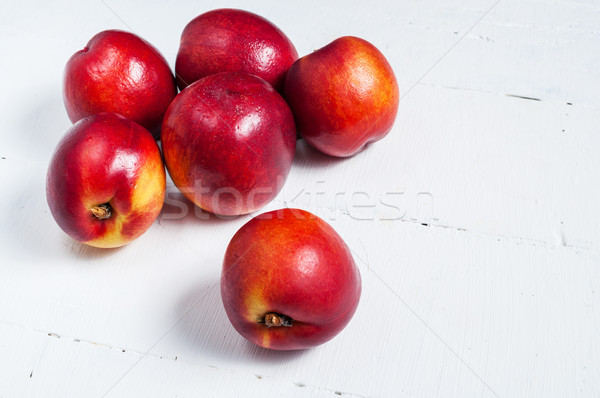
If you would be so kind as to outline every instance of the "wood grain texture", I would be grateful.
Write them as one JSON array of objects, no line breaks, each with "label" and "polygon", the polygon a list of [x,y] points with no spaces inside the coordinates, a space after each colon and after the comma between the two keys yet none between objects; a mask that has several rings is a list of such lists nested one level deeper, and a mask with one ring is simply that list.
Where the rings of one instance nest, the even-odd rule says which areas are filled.
[{"label": "wood grain texture", "polygon": [[[598,91],[600,4],[594,1],[502,0],[476,23],[495,2],[474,0],[455,2],[439,1],[313,2],[292,5],[275,2],[132,2],[27,4],[7,2],[0,4],[0,52],[11,55],[0,64],[2,143],[0,147],[0,338],[0,397],[29,396],[66,397],[176,396],[459,397],[599,396],[600,392],[599,294],[600,276],[599,154],[600,96]],[[67,59],[97,32],[112,28],[131,30],[153,43],[173,65],[181,31],[189,20],[204,11],[224,6],[248,9],[270,19],[287,33],[303,55],[343,35],[356,35],[371,41],[387,56],[398,77],[402,96],[396,125],[389,136],[351,159],[339,160],[320,155],[301,142],[285,189],[264,211],[291,205],[315,212],[333,225],[350,246],[363,276],[363,296],[354,319],[338,337],[319,348],[293,353],[270,352],[251,345],[237,334],[224,314],[218,288],[221,262],[228,241],[249,216],[226,220],[208,217],[183,201],[171,183],[164,213],[144,236],[121,250],[90,249],[71,240],[55,225],[45,202],[45,173],[53,148],[70,125],[60,97],[62,70]]]}]

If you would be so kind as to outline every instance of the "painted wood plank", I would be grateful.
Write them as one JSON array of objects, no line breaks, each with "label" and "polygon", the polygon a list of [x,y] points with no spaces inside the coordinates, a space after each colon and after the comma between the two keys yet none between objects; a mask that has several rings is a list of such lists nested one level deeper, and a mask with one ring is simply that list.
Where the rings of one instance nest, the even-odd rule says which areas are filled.
[{"label": "painted wood plank", "polygon": [[[8,2],[0,5],[0,50],[11,59],[0,64],[2,144],[0,148],[0,180],[5,188],[0,196],[0,396],[100,396],[119,380],[109,396],[234,396],[238,395],[397,396],[598,396],[600,365],[598,297],[600,255],[597,176],[600,168],[598,153],[598,32],[600,8],[594,1],[501,1],[477,25],[473,24],[494,3],[471,0],[459,4],[438,0],[427,2],[340,3],[221,2],[172,4],[147,2],[72,4],[57,1],[52,7]],[[156,45],[173,65],[181,29],[193,15],[222,5],[249,9],[268,17],[285,30],[303,55],[346,33],[365,37],[380,47],[394,65],[404,94],[397,123],[388,137],[352,159],[338,161],[318,154],[301,144],[284,192],[268,207],[299,206],[320,214],[342,234],[353,250],[363,273],[364,293],[357,315],[348,328],[332,342],[311,351],[281,355],[256,348],[237,335],[223,315],[217,287],[222,256],[228,240],[249,217],[226,221],[197,215],[193,207],[183,207],[188,214],[179,218],[178,195],[171,186],[170,202],[160,219],[143,238],[120,250],[104,251],[83,247],[62,234],[49,215],[44,196],[45,171],[53,147],[70,124],[63,109],[59,80],[67,58],[100,29],[129,27]]]}]

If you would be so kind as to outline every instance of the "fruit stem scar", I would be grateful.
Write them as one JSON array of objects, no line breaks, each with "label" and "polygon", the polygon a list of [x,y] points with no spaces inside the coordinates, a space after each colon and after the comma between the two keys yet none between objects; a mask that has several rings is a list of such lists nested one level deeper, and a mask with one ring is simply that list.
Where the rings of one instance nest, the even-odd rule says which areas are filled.
[{"label": "fruit stem scar", "polygon": [[90,210],[93,216],[99,220],[105,220],[111,217],[112,215],[112,208],[109,203],[104,203],[97,206],[91,208]]},{"label": "fruit stem scar", "polygon": [[264,316],[264,320],[258,323],[264,323],[267,328],[272,327],[278,327],[282,326],[287,327],[292,327],[292,318],[285,315],[274,313],[269,313]]}]

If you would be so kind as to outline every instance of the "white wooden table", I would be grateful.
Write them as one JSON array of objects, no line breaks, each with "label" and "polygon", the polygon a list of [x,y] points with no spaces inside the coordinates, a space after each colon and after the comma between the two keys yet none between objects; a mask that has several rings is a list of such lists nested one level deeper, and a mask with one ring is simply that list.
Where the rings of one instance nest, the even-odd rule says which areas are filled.
[{"label": "white wooden table", "polygon": [[[0,5],[0,157],[0,397],[235,397],[239,396],[392,397],[501,397],[600,396],[600,2],[593,0],[463,0],[352,2],[210,1],[162,2],[105,0],[88,2],[3,1]],[[155,44],[173,66],[182,29],[189,20],[207,10],[226,6],[243,8],[265,16],[287,32],[302,56],[342,35],[362,36],[380,48],[394,67],[403,94],[395,126],[390,135],[353,158],[339,161],[319,154],[301,144],[283,192],[265,210],[289,206],[311,210],[332,224],[351,247],[363,277],[363,294],[358,311],[348,327],[330,343],[304,352],[271,352],[251,345],[235,332],[223,312],[218,285],[222,258],[229,239],[249,217],[224,220],[177,208],[178,193],[171,183],[165,212],[144,236],[120,250],[100,250],[83,246],[68,238],[53,221],[45,200],[45,173],[52,150],[70,125],[61,100],[62,69],[68,58],[99,31],[112,28],[131,30]]]}]

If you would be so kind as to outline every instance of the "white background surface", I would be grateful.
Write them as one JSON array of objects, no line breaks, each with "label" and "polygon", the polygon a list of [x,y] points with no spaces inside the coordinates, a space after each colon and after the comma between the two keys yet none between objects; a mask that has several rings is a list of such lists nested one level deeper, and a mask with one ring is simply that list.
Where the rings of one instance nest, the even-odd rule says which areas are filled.
[{"label": "white background surface", "polygon": [[[149,397],[202,396],[431,397],[600,396],[600,188],[600,3],[593,0],[504,0],[340,2],[311,1],[293,5],[278,1],[244,2],[199,1],[107,2],[2,2],[0,6],[0,135],[0,397]],[[243,8],[267,17],[289,35],[301,56],[345,34],[364,37],[383,51],[395,70],[403,94],[395,127],[387,137],[353,158],[339,161],[319,154],[301,145],[283,193],[266,209],[293,206],[313,211],[331,223],[352,248],[363,277],[363,297],[354,319],[338,337],[317,349],[287,353],[266,351],[246,342],[229,324],[222,307],[218,286],[222,258],[229,239],[249,217],[226,220],[196,216],[191,205],[184,218],[171,205],[144,236],[120,250],[101,250],[82,246],[65,235],[53,221],[45,201],[45,173],[52,150],[70,125],[61,100],[62,69],[68,58],[99,31],[112,28],[131,30],[156,45],[173,67],[181,32],[188,21],[205,11],[225,6]],[[168,197],[179,198],[172,185]]]}]

